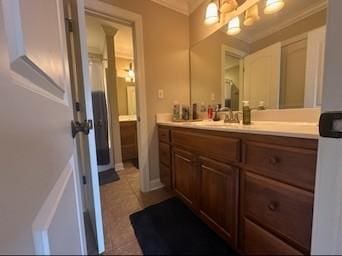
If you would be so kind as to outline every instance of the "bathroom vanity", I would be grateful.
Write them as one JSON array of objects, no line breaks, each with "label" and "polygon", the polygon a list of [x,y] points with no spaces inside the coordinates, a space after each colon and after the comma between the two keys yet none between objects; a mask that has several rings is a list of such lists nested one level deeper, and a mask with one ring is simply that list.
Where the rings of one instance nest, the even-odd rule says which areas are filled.
[{"label": "bathroom vanity", "polygon": [[286,127],[273,124],[268,124],[245,127],[241,125],[229,125],[193,124],[165,122],[158,125],[159,141],[160,176],[161,182],[171,189],[210,227],[238,251],[245,254],[279,254],[286,255],[309,254],[310,250],[317,147],[317,127],[311,126],[306,127],[301,130],[291,126]]}]

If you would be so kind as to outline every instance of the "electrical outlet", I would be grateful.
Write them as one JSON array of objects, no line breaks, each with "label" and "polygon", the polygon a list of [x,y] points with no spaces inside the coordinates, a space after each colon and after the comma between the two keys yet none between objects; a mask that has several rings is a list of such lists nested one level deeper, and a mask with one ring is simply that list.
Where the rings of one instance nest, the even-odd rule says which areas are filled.
[{"label": "electrical outlet", "polygon": [[215,93],[212,93],[211,96],[211,100],[214,101],[216,100],[216,97]]},{"label": "electrical outlet", "polygon": [[164,99],[164,90],[160,89],[158,91],[158,99]]}]

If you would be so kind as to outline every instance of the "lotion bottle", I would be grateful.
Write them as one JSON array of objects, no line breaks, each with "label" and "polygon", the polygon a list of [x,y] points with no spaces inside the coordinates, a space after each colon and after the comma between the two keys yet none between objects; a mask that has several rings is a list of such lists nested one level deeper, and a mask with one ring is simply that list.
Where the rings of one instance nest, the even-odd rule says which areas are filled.
[{"label": "lotion bottle", "polygon": [[251,110],[249,106],[249,101],[245,101],[241,102],[243,103],[243,125],[250,125],[251,123]]}]

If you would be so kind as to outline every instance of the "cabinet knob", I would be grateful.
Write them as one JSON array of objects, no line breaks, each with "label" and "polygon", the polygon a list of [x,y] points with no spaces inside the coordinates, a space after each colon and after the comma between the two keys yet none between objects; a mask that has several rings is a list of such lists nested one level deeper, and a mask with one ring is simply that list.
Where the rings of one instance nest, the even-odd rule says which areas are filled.
[{"label": "cabinet knob", "polygon": [[278,203],[276,202],[272,202],[268,205],[268,209],[271,211],[276,211],[276,210],[278,207]]},{"label": "cabinet knob", "polygon": [[273,165],[277,164],[281,161],[280,160],[278,157],[274,156],[269,159],[269,163]]}]

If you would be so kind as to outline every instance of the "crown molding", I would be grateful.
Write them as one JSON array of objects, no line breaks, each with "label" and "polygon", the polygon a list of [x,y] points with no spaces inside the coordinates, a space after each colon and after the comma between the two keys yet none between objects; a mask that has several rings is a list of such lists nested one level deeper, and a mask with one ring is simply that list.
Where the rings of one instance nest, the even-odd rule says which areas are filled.
[{"label": "crown molding", "polygon": [[187,1],[181,0],[149,0],[151,1],[168,8],[180,13],[188,16],[189,14],[189,6]]},{"label": "crown molding", "polygon": [[195,11],[204,1],[205,0],[193,0],[188,3],[189,7],[189,15]]},{"label": "crown molding", "polygon": [[249,37],[249,43],[251,43],[257,41],[273,34],[302,20],[323,10],[327,8],[328,4],[328,0],[323,0],[325,1],[320,2],[309,7],[303,11],[302,11],[296,15],[288,19],[287,19],[280,23],[272,26],[270,29],[266,29],[261,32],[256,34],[253,38]]}]

